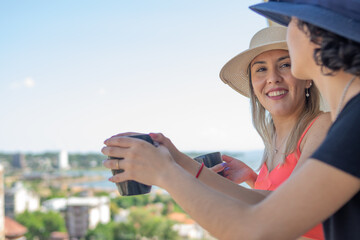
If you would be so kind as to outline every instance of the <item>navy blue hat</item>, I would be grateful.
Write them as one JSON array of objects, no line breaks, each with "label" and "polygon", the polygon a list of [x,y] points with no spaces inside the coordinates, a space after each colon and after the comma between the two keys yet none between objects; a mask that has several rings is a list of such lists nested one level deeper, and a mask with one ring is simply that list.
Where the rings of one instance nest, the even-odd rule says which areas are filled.
[{"label": "navy blue hat", "polygon": [[360,43],[360,0],[269,0],[268,2],[257,4],[250,6],[250,9],[262,15],[279,24],[287,26],[292,16],[296,17],[301,20],[309,23],[344,37]]}]

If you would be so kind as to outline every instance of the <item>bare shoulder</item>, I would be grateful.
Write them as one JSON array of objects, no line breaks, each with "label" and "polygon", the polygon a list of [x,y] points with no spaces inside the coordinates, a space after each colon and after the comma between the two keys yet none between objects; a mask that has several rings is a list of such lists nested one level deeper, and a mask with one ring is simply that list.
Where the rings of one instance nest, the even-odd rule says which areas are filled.
[{"label": "bare shoulder", "polygon": [[318,134],[322,135],[326,135],[327,132],[332,123],[331,119],[331,115],[330,112],[324,112],[326,113],[321,113],[318,117],[318,118],[313,124],[309,130],[308,135],[307,133],[308,137],[309,137],[313,135],[315,137],[319,137]]},{"label": "bare shoulder", "polygon": [[300,157],[296,168],[297,168],[304,163],[321,144],[325,138],[327,134],[328,130],[331,125],[331,117],[329,112],[325,112],[327,113],[321,113],[317,119],[306,134],[302,142],[301,141],[300,149],[301,155]]},{"label": "bare shoulder", "polygon": [[323,112],[321,113],[320,113],[318,118],[315,122],[314,124],[318,124],[330,126],[332,122],[331,120],[331,116],[330,112]]}]

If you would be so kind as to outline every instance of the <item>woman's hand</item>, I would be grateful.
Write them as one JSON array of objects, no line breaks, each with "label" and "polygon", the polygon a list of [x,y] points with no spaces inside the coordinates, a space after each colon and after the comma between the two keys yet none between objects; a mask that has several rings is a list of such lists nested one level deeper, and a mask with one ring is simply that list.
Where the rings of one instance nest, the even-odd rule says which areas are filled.
[{"label": "woman's hand", "polygon": [[223,154],[222,158],[225,163],[218,164],[211,168],[209,168],[215,172],[219,172],[223,170],[224,170],[224,176],[230,180],[238,184],[245,182],[251,187],[253,187],[255,180],[256,182],[257,175],[250,167],[241,161],[239,160]]},{"label": "woman's hand", "polygon": [[187,155],[179,151],[169,138],[165,137],[162,133],[151,133],[149,134],[153,141],[164,146],[168,149],[172,156],[175,161],[179,164],[181,164],[182,160],[189,158]]},{"label": "woman's hand", "polygon": [[161,186],[164,181],[166,181],[166,176],[171,168],[176,165],[176,164],[167,148],[162,145],[156,147],[149,143],[140,139],[130,138],[120,134],[107,139],[104,143],[106,146],[102,148],[102,153],[105,155],[124,159],[120,160],[108,159],[103,162],[104,166],[111,169],[123,169],[123,172],[113,176],[109,180],[113,182],[121,182],[127,180],[135,180],[145,184]]}]

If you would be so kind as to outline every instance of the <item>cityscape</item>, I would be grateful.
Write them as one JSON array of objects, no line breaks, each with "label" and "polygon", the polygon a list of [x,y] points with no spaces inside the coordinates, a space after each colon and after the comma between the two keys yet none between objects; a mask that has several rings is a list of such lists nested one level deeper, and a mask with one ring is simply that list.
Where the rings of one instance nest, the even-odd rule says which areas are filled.
[{"label": "cityscape", "polygon": [[253,34],[269,24],[264,18],[249,10],[249,6],[258,2],[254,0],[235,1],[167,1],[62,1],[1,1],[0,27],[3,34],[0,70],[0,80],[1,110],[7,113],[2,116],[0,147],[0,239],[42,240],[79,239],[170,240],[174,239],[209,240],[214,238],[185,213],[181,207],[163,189],[153,186],[149,194],[127,197],[121,196],[115,184],[107,180],[113,174],[101,164],[105,157],[99,153],[103,141],[114,134],[130,131],[142,133],[162,132],[174,142],[179,149],[192,157],[215,151],[237,157],[255,169],[259,167],[263,146],[262,140],[253,127],[248,99],[234,91],[219,79],[220,69],[232,56],[247,48]]},{"label": "cityscape", "polygon": [[[0,178],[2,183],[0,199],[4,199],[0,203],[0,239],[16,239],[20,240],[29,239],[49,240],[102,239],[193,239],[209,240],[214,238],[185,213],[164,190],[154,186],[149,194],[133,196],[121,196],[118,192],[116,186],[106,179],[112,175],[110,171],[102,166],[103,154],[70,154],[64,151],[35,154],[14,153],[12,154],[0,153]],[[187,155],[194,156],[202,154],[194,152]]]}]

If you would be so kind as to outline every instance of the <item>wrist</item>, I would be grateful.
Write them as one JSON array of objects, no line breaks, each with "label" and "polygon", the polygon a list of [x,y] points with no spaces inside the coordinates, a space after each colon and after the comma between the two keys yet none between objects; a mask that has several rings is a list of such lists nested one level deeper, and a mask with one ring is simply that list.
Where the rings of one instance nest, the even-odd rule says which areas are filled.
[{"label": "wrist", "polygon": [[198,171],[197,172],[196,176],[194,177],[198,178],[200,175],[205,165],[203,161],[202,164],[200,166]]},{"label": "wrist", "polygon": [[253,171],[252,172],[250,180],[251,179],[255,184],[255,182],[257,179],[258,175]]},{"label": "wrist", "polygon": [[248,181],[246,181],[247,184],[252,188],[253,188],[257,179],[258,176],[253,170]]}]

